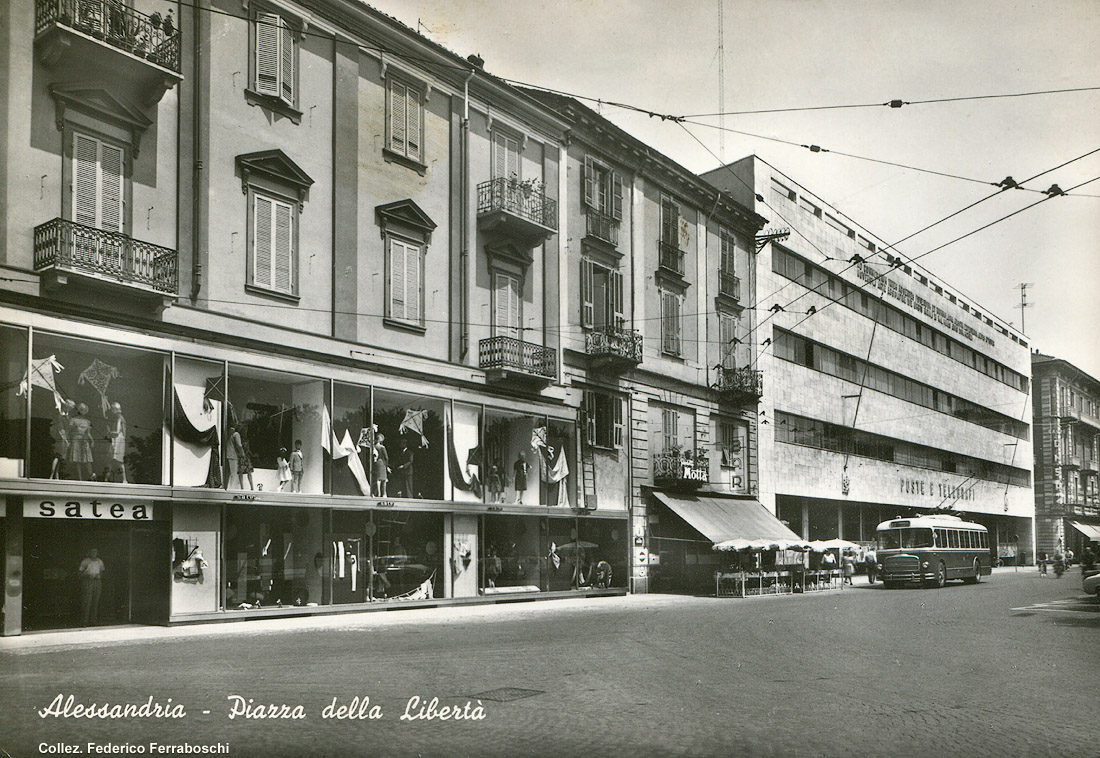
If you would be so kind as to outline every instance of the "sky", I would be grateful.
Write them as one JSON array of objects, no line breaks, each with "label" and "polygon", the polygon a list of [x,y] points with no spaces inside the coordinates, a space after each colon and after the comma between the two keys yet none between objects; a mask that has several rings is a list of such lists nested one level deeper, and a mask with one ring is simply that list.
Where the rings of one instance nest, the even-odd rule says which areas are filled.
[{"label": "sky", "polygon": [[[719,7],[724,15],[724,111],[733,112],[983,96],[1100,86],[1100,3],[1095,0],[997,1],[667,0],[373,0],[369,3],[460,55],[481,54],[488,72],[507,79],[689,119],[682,124],[587,101],[611,121],[699,174],[754,152],[890,245],[996,191],[994,184],[1011,175],[1018,183],[1100,148],[1100,90],[937,103],[714,116],[719,110]],[[1020,283],[1028,283],[1024,328],[1032,347],[1067,360],[1100,380],[1100,178],[1064,197],[1053,197],[1006,220],[997,220],[1047,197],[1039,192],[1008,190],[897,246],[910,259],[992,222],[992,226],[919,259],[919,263],[988,312],[1021,327]],[[1024,184],[1041,191],[1056,183],[1064,190],[1100,176],[1100,151]],[[948,177],[860,159],[869,158],[962,177]],[[813,152],[801,146],[813,144],[833,152]]]}]

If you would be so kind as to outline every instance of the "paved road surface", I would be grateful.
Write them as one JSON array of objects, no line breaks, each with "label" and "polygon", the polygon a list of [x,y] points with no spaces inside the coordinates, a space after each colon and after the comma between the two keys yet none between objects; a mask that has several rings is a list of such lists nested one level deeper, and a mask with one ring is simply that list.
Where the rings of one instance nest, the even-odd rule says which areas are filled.
[{"label": "paved road surface", "polygon": [[[149,744],[228,744],[231,756],[730,756],[972,756],[1069,758],[1100,755],[1100,650],[1100,605],[1081,594],[1079,571],[1057,579],[1003,569],[976,587],[952,583],[942,590],[887,590],[859,585],[844,592],[748,600],[654,596],[533,603],[163,629],[101,630],[0,640],[0,747],[18,758],[76,745],[87,755],[88,742],[149,750]],[[57,694],[73,695],[78,704],[168,702],[186,707],[183,719],[40,718]],[[484,720],[401,720],[412,696],[449,705],[482,705]],[[302,704],[305,720],[228,718],[231,694],[259,704]],[[321,710],[336,697],[343,704],[367,696],[384,714],[379,720],[324,721]]]}]

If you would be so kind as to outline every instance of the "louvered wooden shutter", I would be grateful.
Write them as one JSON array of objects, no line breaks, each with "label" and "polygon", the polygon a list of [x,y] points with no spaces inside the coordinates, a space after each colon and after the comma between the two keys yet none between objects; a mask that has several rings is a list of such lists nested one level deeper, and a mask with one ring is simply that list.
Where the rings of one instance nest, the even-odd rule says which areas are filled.
[{"label": "louvered wooden shutter", "polygon": [[411,245],[405,245],[405,281],[406,303],[406,319],[416,323],[421,323],[421,252],[418,247]]},{"label": "louvered wooden shutter", "polygon": [[680,303],[677,295],[673,293],[662,293],[662,316],[663,350],[676,355],[680,355]]},{"label": "louvered wooden shutter", "polygon": [[661,241],[674,246],[677,242],[677,237],[678,233],[677,224],[677,220],[674,205],[667,199],[662,202],[661,211]]},{"label": "louvered wooden shutter", "polygon": [[407,273],[405,259],[405,249],[402,242],[395,240],[390,240],[390,259],[389,263],[390,275],[390,316],[395,319],[405,320],[407,311],[406,290],[405,284]]},{"label": "louvered wooden shutter", "polygon": [[404,154],[406,149],[407,132],[406,125],[406,87],[399,82],[391,80],[390,85],[390,120],[391,138],[390,145],[391,149]]},{"label": "louvered wooden shutter", "polygon": [[596,433],[596,396],[594,392],[590,391],[585,391],[583,400],[584,404],[584,412],[586,443],[591,446],[596,444],[597,440]]},{"label": "louvered wooden shutter", "polygon": [[597,200],[597,179],[595,166],[592,158],[586,155],[584,165],[583,188],[583,201],[586,206],[595,210],[599,210]]},{"label": "louvered wooden shutter", "polygon": [[622,222],[623,217],[623,196],[624,190],[622,177],[617,173],[612,173],[611,197],[612,203],[612,215],[614,220]]},{"label": "louvered wooden shutter", "polygon": [[623,448],[623,399],[619,397],[611,397],[612,423],[612,443],[615,448]]},{"label": "louvered wooden shutter", "polygon": [[518,141],[506,137],[507,171],[506,176],[510,177],[514,175],[519,180],[522,174],[519,159],[519,148]]},{"label": "louvered wooden shutter", "polygon": [[609,276],[609,290],[610,310],[612,314],[612,323],[615,328],[620,329],[625,328],[623,283],[623,276],[621,272],[617,270],[611,270]]},{"label": "louvered wooden shutter", "polygon": [[278,15],[262,13],[257,15],[256,32],[256,90],[261,93],[276,96],[280,95],[279,80],[281,67],[280,52],[281,20]]},{"label": "louvered wooden shutter", "polygon": [[495,133],[493,137],[493,148],[492,169],[494,178],[507,177],[506,169],[507,167],[507,152],[506,139],[503,134]]},{"label": "louvered wooden shutter", "polygon": [[594,265],[591,260],[581,259],[581,322],[583,327],[592,327],[594,324],[594,301],[593,297],[594,285]]},{"label": "louvered wooden shutter", "polygon": [[420,100],[420,93],[410,88],[406,88],[405,108],[407,149],[405,153],[409,158],[419,159],[421,147]]},{"label": "louvered wooden shutter", "polygon": [[295,58],[294,35],[290,27],[283,22],[280,29],[281,35],[281,90],[282,98],[289,104],[294,105],[294,91],[295,75],[294,66]]},{"label": "louvered wooden shutter", "polygon": [[519,319],[519,302],[518,279],[504,274],[497,274],[495,295],[496,299],[495,307],[496,333],[502,336],[518,337]]},{"label": "louvered wooden shutter", "polygon": [[719,319],[719,336],[721,364],[724,368],[730,369],[735,368],[735,344],[737,320],[732,316],[724,314],[720,314]]},{"label": "louvered wooden shutter", "polygon": [[274,288],[282,292],[293,293],[293,270],[294,260],[293,247],[292,210],[289,205],[275,202],[273,206],[274,214],[274,242],[272,256],[273,260]]},{"label": "louvered wooden shutter", "polygon": [[123,228],[124,208],[123,210],[124,196],[123,184],[124,176],[124,154],[123,149],[101,142],[100,177],[101,186],[100,193],[101,210],[99,227],[105,231],[122,232]]},{"label": "louvered wooden shutter", "polygon": [[674,446],[678,444],[677,421],[677,415],[675,411],[671,409],[662,409],[662,436],[663,448],[665,452],[670,452]]},{"label": "louvered wooden shutter", "polygon": [[94,227],[98,225],[99,189],[98,141],[80,134],[74,134],[73,157],[73,184],[72,217],[76,223]]},{"label": "louvered wooden shutter", "polygon": [[273,202],[267,198],[256,196],[254,203],[254,237],[253,260],[253,283],[260,286],[272,287],[272,250],[273,246],[272,231],[272,221],[274,213]]}]

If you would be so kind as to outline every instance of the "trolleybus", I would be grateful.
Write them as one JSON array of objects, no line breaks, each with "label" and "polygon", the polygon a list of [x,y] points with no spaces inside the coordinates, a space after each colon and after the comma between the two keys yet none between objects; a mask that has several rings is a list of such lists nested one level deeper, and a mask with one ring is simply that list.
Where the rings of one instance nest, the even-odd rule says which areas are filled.
[{"label": "trolleybus", "polygon": [[991,574],[990,556],[987,529],[984,525],[963,521],[960,517],[945,515],[928,515],[916,517],[895,519],[881,523],[877,528],[877,568],[886,588],[893,588],[905,583],[918,582],[930,587],[942,587],[948,579],[960,579],[968,583],[980,582],[982,576]]}]

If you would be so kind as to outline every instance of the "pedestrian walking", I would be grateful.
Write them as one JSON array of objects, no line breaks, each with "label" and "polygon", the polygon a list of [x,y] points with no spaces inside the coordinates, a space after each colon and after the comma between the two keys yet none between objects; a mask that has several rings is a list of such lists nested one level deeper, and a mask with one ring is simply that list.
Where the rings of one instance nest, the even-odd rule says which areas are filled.
[{"label": "pedestrian walking", "polygon": [[868,549],[864,554],[864,563],[869,583],[874,584],[877,577],[877,553],[872,549]]},{"label": "pedestrian walking", "polygon": [[1038,564],[1039,572],[1041,576],[1047,576],[1047,554],[1043,552],[1040,556],[1037,562]]},{"label": "pedestrian walking", "polygon": [[842,559],[843,583],[849,585],[854,585],[854,579],[856,559],[854,551],[848,550],[843,554]]}]

